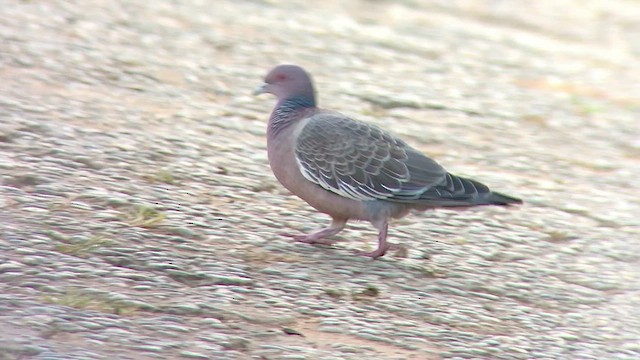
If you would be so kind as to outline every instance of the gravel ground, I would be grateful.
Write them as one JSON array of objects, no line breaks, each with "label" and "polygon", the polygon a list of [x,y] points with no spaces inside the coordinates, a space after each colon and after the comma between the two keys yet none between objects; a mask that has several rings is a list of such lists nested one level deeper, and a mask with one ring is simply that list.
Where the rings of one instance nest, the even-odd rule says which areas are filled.
[{"label": "gravel ground", "polygon": [[[314,8],[304,1],[164,1],[160,2],[98,1],[4,1],[0,20],[0,359],[640,359],[640,129],[638,122],[640,103],[640,2],[632,0],[494,1],[327,1]],[[528,203],[518,208],[477,208],[462,212],[444,210],[413,215],[392,225],[389,238],[409,249],[374,261],[353,255],[353,250],[374,247],[375,231],[367,224],[354,224],[339,237],[344,241],[333,247],[298,245],[279,235],[283,231],[308,231],[326,224],[327,219],[281,188],[267,168],[264,125],[275,99],[249,95],[269,68],[284,61],[304,65],[315,77],[323,105],[390,129],[455,173],[473,176],[503,192],[522,197]]]}]

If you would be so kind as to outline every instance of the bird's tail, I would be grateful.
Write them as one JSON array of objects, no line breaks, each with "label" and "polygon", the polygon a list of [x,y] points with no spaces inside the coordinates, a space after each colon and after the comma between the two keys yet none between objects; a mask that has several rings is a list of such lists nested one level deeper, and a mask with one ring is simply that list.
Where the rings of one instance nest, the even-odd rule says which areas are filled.
[{"label": "bird's tail", "polygon": [[410,203],[416,208],[421,209],[426,209],[434,207],[466,207],[482,205],[504,205],[521,204],[523,200],[500,193],[491,191],[489,187],[475,180],[453,175],[448,173],[443,181],[438,185],[430,187],[427,191],[421,193],[417,199],[415,198],[404,199],[399,197],[394,197],[393,201],[397,202]]},{"label": "bird's tail", "polygon": [[483,200],[483,204],[492,205],[503,205],[522,204],[523,202],[521,199],[513,197],[497,192],[489,192]]}]

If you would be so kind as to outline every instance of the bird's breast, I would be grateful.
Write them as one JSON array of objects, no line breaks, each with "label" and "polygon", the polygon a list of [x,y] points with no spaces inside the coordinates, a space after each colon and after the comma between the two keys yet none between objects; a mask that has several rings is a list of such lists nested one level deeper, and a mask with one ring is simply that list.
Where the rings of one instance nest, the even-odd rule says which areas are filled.
[{"label": "bird's breast", "polygon": [[301,175],[296,163],[294,148],[288,144],[284,143],[270,141],[268,144],[268,160],[273,173],[280,183],[289,190],[295,193],[295,180],[300,174]]},{"label": "bird's breast", "polygon": [[291,192],[305,201],[310,205],[319,211],[330,215],[334,217],[338,217],[346,219],[352,219],[369,220],[369,213],[362,202],[346,198],[326,190],[314,183],[306,179],[302,174],[298,166],[295,154],[295,150],[297,134],[301,128],[295,126],[279,133],[275,136],[268,136],[267,147],[270,166],[275,176],[281,184]]}]

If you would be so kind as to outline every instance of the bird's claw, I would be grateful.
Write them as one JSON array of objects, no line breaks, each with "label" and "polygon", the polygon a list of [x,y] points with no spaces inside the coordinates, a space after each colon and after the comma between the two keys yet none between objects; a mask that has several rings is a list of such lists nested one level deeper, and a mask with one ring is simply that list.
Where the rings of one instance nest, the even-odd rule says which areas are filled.
[{"label": "bird's claw", "polygon": [[326,239],[319,239],[311,235],[301,234],[297,234],[283,233],[280,235],[291,238],[295,241],[310,244],[330,245],[335,244],[336,240]]},{"label": "bird's claw", "polygon": [[[387,243],[386,246],[382,247],[370,252],[361,251],[357,251],[356,254],[362,256],[366,256],[375,259],[384,255],[389,251],[392,250],[406,251],[407,249],[403,245],[391,243]],[[402,257],[407,257],[405,256],[399,256]]]},{"label": "bird's claw", "polygon": [[302,234],[280,233],[279,235],[290,238],[294,239],[296,241],[302,241],[300,240],[307,236],[303,234]]},{"label": "bird's claw", "polygon": [[382,256],[386,254],[386,253],[390,248],[390,246],[387,246],[383,248],[379,248],[373,251],[369,252],[360,251],[356,252],[357,255],[369,257],[375,259]]}]

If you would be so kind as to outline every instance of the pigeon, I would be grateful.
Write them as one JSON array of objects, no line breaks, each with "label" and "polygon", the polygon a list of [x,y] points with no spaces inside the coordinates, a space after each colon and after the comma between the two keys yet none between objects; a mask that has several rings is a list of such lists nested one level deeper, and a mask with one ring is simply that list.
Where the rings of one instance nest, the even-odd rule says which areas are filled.
[{"label": "pigeon", "polygon": [[338,112],[322,109],[317,106],[315,89],[310,75],[301,66],[284,64],[275,67],[266,76],[264,82],[254,91],[255,96],[266,92],[274,95],[278,99],[267,124],[267,147],[269,164],[277,180],[287,189],[317,210],[330,216],[333,222],[327,227],[309,234],[287,234],[299,242],[331,245],[337,241],[328,238],[340,232],[349,220],[369,221],[378,231],[378,247],[373,251],[359,253],[372,258],[381,257],[392,247],[387,238],[389,220],[403,217],[413,210],[423,211],[435,208],[464,208],[481,205],[507,205],[523,203],[520,199],[492,191],[481,182],[451,174],[435,161],[413,148],[404,141],[374,125],[355,120]]}]

